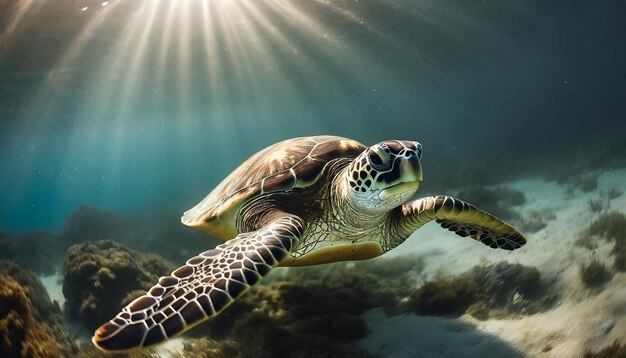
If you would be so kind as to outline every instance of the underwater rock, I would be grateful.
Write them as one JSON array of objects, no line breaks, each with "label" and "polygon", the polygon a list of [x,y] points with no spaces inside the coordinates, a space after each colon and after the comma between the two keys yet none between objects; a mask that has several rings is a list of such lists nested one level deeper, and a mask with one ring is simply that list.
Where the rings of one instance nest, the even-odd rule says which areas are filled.
[{"label": "underwater rock", "polygon": [[17,282],[22,288],[32,305],[35,318],[39,320],[43,320],[47,322],[60,322],[62,319],[61,309],[57,302],[52,303],[46,289],[36,275],[32,272],[12,262],[0,260],[0,274],[8,276]]},{"label": "underwater rock", "polygon": [[131,220],[106,210],[102,210],[88,206],[80,206],[70,214],[66,220],[62,230],[59,236],[59,242],[64,248],[68,248],[72,245],[82,243],[86,241],[93,242],[103,240],[114,240],[125,244],[129,241],[133,241],[137,242],[141,241],[142,235],[138,233]]},{"label": "underwater rock", "polygon": [[64,276],[63,293],[66,299],[65,312],[72,319],[82,323],[90,329],[94,329],[118,313],[120,308],[142,294],[158,281],[159,276],[168,274],[174,269],[173,265],[153,254],[142,254],[130,250],[120,243],[108,240],[71,246],[68,252],[63,267]]},{"label": "underwater rock", "polygon": [[36,275],[32,272],[14,263],[0,260],[0,274],[10,278],[19,284],[29,301],[31,314],[36,321],[45,325],[56,341],[59,345],[62,352],[63,356],[71,356],[76,350],[76,345],[73,339],[63,327],[63,317],[61,309],[58,302],[52,302],[50,299],[46,289]]},{"label": "underwater rock", "polygon": [[56,268],[62,261],[62,254],[56,242],[57,238],[53,233],[42,231],[33,231],[19,234],[13,236],[6,233],[0,232],[0,245],[3,249],[0,252],[0,259],[4,259],[12,261],[29,268],[39,274],[53,274]]},{"label": "underwater rock", "polygon": [[407,304],[407,310],[423,315],[443,315],[468,313],[479,319],[486,319],[492,317],[505,317],[523,314],[533,314],[549,308],[554,302],[555,297],[548,293],[548,284],[542,280],[539,272],[536,268],[503,262],[485,266],[477,266],[466,272],[454,277],[443,277],[425,282],[409,300]]},{"label": "underwater rock", "polygon": [[205,234],[188,228],[180,224],[180,219],[178,215],[144,218],[123,216],[113,212],[88,206],[80,206],[67,218],[58,239],[61,246],[65,252],[71,245],[104,240],[113,240],[122,244],[133,250],[155,253],[173,262],[183,262],[190,257],[217,244],[217,239],[214,244]]},{"label": "underwater rock", "polygon": [[0,273],[0,357],[62,357],[61,351],[51,331],[37,319],[33,312],[33,308],[25,290],[20,284],[5,273]]}]

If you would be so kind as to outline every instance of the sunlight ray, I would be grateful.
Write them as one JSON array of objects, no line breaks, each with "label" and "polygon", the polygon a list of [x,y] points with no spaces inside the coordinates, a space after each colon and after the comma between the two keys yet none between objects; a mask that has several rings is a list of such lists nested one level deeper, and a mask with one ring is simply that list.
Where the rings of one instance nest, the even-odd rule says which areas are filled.
[{"label": "sunlight ray", "polygon": [[[15,5],[15,10],[10,13],[9,22],[3,26],[4,28],[0,33],[0,59],[4,55],[8,55],[6,51],[15,39],[13,35],[15,34],[19,26],[23,26],[27,19],[27,14],[31,16],[41,8],[42,3],[34,0],[24,0],[19,2]],[[8,11],[7,7],[5,4],[5,11]]]},{"label": "sunlight ray", "polygon": [[173,35],[176,19],[179,14],[177,10],[178,1],[171,1],[168,6],[163,21],[162,20],[161,40],[158,46],[159,50],[157,64],[157,68],[160,69],[156,75],[157,82],[159,86],[159,91],[164,95],[166,77],[165,76],[170,73],[170,58],[172,55],[172,47],[171,49]]}]

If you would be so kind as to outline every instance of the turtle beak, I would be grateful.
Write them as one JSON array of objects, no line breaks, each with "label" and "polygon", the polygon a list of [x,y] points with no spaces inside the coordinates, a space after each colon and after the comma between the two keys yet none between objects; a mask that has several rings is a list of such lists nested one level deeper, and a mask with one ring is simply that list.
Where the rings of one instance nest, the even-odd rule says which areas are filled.
[{"label": "turtle beak", "polygon": [[417,174],[416,175],[417,178],[420,182],[423,181],[423,174],[422,169],[421,162],[419,159],[417,162],[416,170],[415,168]]},{"label": "turtle beak", "polygon": [[419,187],[420,183],[423,179],[421,163],[417,157],[418,156],[412,156],[402,161],[400,169],[401,169],[401,182],[383,190],[379,193],[379,197],[381,200],[385,200],[393,196],[411,191],[415,192]]},{"label": "turtle beak", "polygon": [[422,169],[421,162],[414,153],[412,156],[402,162],[401,164],[402,182],[413,182],[417,181],[421,182],[423,179]]}]

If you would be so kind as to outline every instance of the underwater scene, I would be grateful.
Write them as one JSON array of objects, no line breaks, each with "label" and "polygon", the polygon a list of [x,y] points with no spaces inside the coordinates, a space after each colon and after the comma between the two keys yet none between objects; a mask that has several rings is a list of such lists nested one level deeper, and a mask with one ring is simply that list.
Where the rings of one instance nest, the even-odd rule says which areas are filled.
[{"label": "underwater scene", "polygon": [[0,0],[0,357],[626,357],[626,30],[625,1],[305,0]]}]

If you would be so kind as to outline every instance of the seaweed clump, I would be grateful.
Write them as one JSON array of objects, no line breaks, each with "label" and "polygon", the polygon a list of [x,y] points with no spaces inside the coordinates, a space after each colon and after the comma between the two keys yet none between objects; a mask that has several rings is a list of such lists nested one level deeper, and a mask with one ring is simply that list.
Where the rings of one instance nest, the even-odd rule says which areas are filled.
[{"label": "seaweed clump", "polygon": [[62,357],[61,350],[52,333],[46,325],[38,321],[31,303],[24,288],[15,280],[1,272],[0,277],[0,356],[5,357]]},{"label": "seaweed clump", "polygon": [[466,272],[454,277],[443,277],[425,282],[408,302],[408,310],[421,315],[451,315],[468,313],[479,319],[496,318],[525,314],[532,314],[545,310],[553,304],[555,296],[547,294],[548,285],[541,277],[540,273],[536,268],[503,262],[485,266],[477,266]]},{"label": "seaweed clump", "polygon": [[64,276],[63,293],[66,299],[65,308],[66,313],[71,319],[82,323],[89,328],[94,329],[118,313],[121,308],[142,294],[156,283],[159,277],[172,271],[174,267],[169,263],[158,256],[153,254],[139,254],[114,241],[109,240],[75,245],[69,249],[63,267]]},{"label": "seaweed clump", "polygon": [[62,318],[61,309],[57,302],[51,302],[47,291],[41,282],[35,274],[10,261],[0,261],[0,273],[10,277],[18,283],[22,288],[31,302],[33,314],[36,319],[48,322],[61,322]]},{"label": "seaweed clump", "polygon": [[[614,255],[614,269],[621,271],[626,271],[626,215],[620,212],[609,212],[600,215],[597,219],[593,221],[585,233],[583,233],[583,238],[598,237],[615,242],[611,253]],[[580,239],[579,242],[584,243],[584,240]]]},{"label": "seaweed clump", "polygon": [[533,233],[537,232],[541,230],[547,226],[548,222],[556,219],[556,215],[554,212],[550,212],[533,210],[534,211],[530,211],[528,215],[522,218],[519,222],[520,227],[525,231],[529,233]]},{"label": "seaweed clump", "polygon": [[596,259],[592,259],[589,263],[580,265],[579,270],[579,275],[582,282],[587,288],[592,288],[597,287],[608,281],[612,277],[611,273],[604,264],[600,262]]},{"label": "seaweed clump", "polygon": [[616,340],[613,344],[597,352],[588,351],[584,354],[584,358],[615,358],[626,357],[626,345],[620,345]]},{"label": "seaweed clump", "polygon": [[[60,308],[51,304],[47,294],[41,284],[33,274],[10,262],[0,262],[0,357],[61,357],[72,353],[71,343],[67,335],[60,326]],[[34,306],[32,302],[36,302],[38,306]],[[43,310],[49,308],[50,312]]]},{"label": "seaweed clump", "polygon": [[58,302],[50,300],[47,291],[39,279],[33,272],[18,265],[12,262],[0,260],[0,275],[9,277],[19,285],[25,294],[29,301],[30,309],[31,314],[36,321],[45,325],[52,334],[55,340],[59,344],[64,356],[70,356],[77,348],[74,341],[63,327],[63,318],[61,308]]},{"label": "seaweed clump", "polygon": [[[281,356],[306,357],[367,357],[366,353],[352,343],[365,337],[368,331],[367,325],[360,315],[366,310],[381,306],[392,312],[399,312],[415,287],[415,276],[423,267],[423,260],[412,257],[390,259],[385,258],[351,263],[337,263],[328,265],[280,270],[269,277],[268,284],[255,287],[221,314],[195,330],[196,335],[215,338],[220,345],[212,351],[229,352],[233,344],[237,349],[237,355],[227,354],[223,356],[256,357]],[[214,347],[216,342],[204,342]],[[196,349],[190,346],[190,355]]]}]

